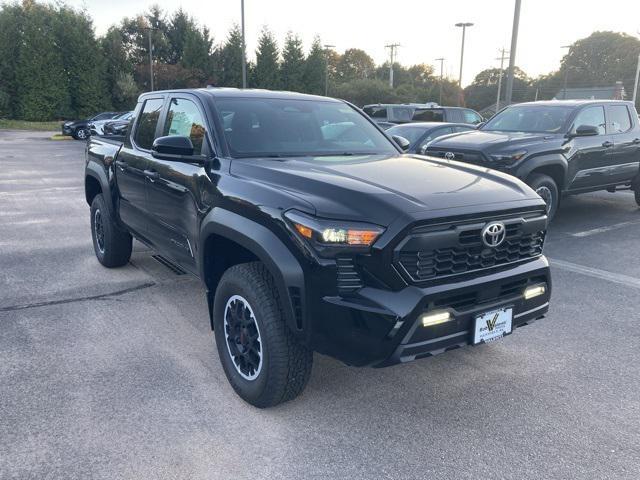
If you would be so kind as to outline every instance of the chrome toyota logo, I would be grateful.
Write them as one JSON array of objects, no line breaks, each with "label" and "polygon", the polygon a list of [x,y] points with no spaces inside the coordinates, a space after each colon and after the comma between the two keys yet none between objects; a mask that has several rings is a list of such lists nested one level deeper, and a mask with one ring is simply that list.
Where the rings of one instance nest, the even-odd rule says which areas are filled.
[{"label": "chrome toyota logo", "polygon": [[455,154],[452,152],[446,152],[444,156],[446,159],[451,160],[455,159]]},{"label": "chrome toyota logo", "polygon": [[493,222],[486,225],[483,229],[481,233],[482,240],[484,244],[488,247],[494,248],[499,246],[505,240],[506,234],[506,229],[504,224],[500,222]]}]

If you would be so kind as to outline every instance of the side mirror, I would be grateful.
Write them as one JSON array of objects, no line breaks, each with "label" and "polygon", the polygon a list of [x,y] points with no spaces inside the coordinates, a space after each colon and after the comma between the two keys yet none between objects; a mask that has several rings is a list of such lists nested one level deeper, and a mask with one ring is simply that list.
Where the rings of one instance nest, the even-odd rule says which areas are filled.
[{"label": "side mirror", "polygon": [[398,135],[393,135],[392,138],[395,143],[404,151],[408,150],[410,145],[410,141],[403,137]]},{"label": "side mirror", "polygon": [[599,130],[597,126],[587,125],[581,125],[576,128],[575,132],[570,134],[571,137],[577,137],[596,136],[599,134]]},{"label": "side mirror", "polygon": [[156,138],[152,146],[152,156],[156,158],[180,161],[192,161],[194,160],[187,157],[194,157],[194,147],[189,137],[183,136],[165,136]]}]

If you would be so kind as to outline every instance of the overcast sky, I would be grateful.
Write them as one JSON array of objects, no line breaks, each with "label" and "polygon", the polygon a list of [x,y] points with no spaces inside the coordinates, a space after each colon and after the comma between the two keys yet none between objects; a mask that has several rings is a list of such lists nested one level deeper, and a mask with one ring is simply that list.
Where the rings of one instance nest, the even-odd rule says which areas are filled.
[{"label": "overcast sky", "polygon": [[[474,26],[467,30],[463,79],[463,85],[469,84],[480,70],[498,64],[499,49],[510,45],[514,0],[312,0],[245,0],[248,57],[253,58],[258,36],[263,25],[268,25],[281,42],[288,30],[298,33],[307,47],[317,33],[324,43],[335,45],[339,53],[350,47],[365,49],[379,64],[389,57],[385,44],[400,43],[397,60],[403,64],[426,63],[436,65],[435,58],[446,57],[445,74],[457,80],[460,61],[461,29],[453,26],[458,22],[474,22]],[[561,47],[598,30],[611,30],[637,35],[640,28],[640,0],[523,0],[516,63],[532,77],[557,69],[564,51]],[[156,3],[169,12],[181,7],[210,29],[217,43],[223,40],[232,24],[240,21],[240,0],[157,0],[67,0],[72,5],[85,8],[94,19],[97,33],[102,35],[107,28],[125,16],[134,16]]]}]

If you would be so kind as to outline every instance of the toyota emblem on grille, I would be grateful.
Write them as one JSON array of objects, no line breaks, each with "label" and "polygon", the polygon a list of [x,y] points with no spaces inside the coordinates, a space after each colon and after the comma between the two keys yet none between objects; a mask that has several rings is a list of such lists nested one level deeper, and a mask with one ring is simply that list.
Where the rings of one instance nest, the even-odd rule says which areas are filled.
[{"label": "toyota emblem on grille", "polygon": [[500,222],[493,222],[486,225],[483,229],[481,233],[482,240],[484,244],[488,247],[494,248],[499,246],[505,240],[506,234],[506,229],[504,224]]},{"label": "toyota emblem on grille", "polygon": [[452,152],[446,152],[444,156],[446,159],[451,160],[455,159],[455,154]]}]

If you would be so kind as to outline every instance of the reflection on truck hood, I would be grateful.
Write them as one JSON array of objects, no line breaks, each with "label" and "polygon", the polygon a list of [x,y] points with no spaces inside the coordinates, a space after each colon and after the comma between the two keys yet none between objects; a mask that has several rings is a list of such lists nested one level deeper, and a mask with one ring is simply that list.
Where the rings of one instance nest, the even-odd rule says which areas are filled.
[{"label": "reflection on truck hood", "polygon": [[375,223],[387,225],[401,214],[420,211],[505,203],[538,198],[532,190],[517,179],[495,171],[461,163],[408,155],[341,157],[238,159],[232,162],[231,173],[250,181],[265,183],[305,199],[315,207],[317,216],[359,220],[366,218]]},{"label": "reflection on truck hood", "polygon": [[435,148],[439,150],[446,149],[454,150],[459,149],[479,151],[490,151],[499,150],[504,147],[525,147],[530,144],[537,144],[547,141],[558,140],[563,135],[555,134],[548,134],[516,132],[484,131],[480,130],[451,135],[441,139],[437,139],[430,144],[428,149]]}]

